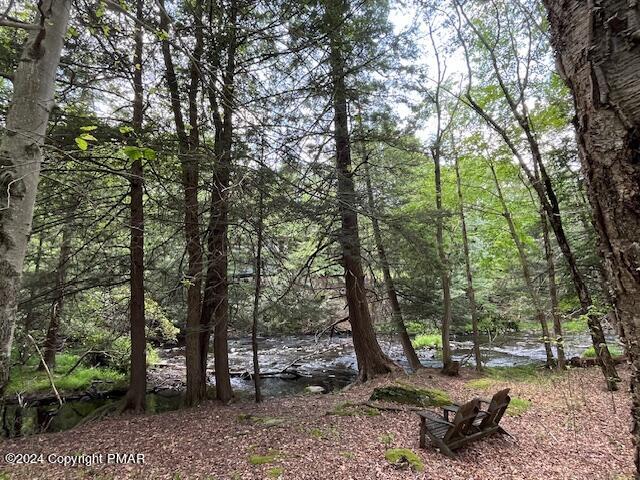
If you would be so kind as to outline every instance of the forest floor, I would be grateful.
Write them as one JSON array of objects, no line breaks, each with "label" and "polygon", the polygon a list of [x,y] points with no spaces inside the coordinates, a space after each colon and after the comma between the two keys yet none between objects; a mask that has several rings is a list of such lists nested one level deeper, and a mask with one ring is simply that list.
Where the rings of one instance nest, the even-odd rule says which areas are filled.
[{"label": "forest floor", "polygon": [[[504,370],[502,375],[481,376],[465,369],[458,378],[448,378],[426,369],[412,376],[393,375],[338,393],[269,399],[261,405],[245,402],[224,406],[211,402],[196,408],[154,415],[113,417],[80,426],[70,431],[9,440],[0,443],[0,459],[9,453],[43,454],[43,463],[12,465],[0,460],[0,479],[89,479],[133,478],[138,479],[357,479],[599,479],[618,480],[633,478],[633,452],[631,443],[628,384],[628,371],[621,367],[624,380],[619,391],[612,394],[604,390],[600,369],[574,369],[562,374],[541,373],[520,377]],[[463,402],[475,396],[486,396],[501,388],[510,387],[514,406],[501,423],[514,438],[497,436],[478,441],[459,451],[458,458],[452,460],[431,449],[418,449],[418,418],[414,412],[360,410],[361,415],[335,415],[334,410],[344,413],[344,402],[366,402],[373,388],[396,380],[446,391],[454,401]],[[407,448],[417,453],[423,464],[423,472],[397,468],[384,460],[387,448]],[[48,460],[62,461],[65,455],[76,456],[103,453],[105,462],[92,465],[68,466],[49,464]],[[108,464],[106,454],[117,453],[144,454],[144,464]]]}]

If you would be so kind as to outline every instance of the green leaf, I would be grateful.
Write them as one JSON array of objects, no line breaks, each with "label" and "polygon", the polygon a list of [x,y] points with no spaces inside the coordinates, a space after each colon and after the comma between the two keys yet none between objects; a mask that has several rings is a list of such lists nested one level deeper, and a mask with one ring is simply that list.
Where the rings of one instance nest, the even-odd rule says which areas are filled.
[{"label": "green leaf", "polygon": [[94,125],[90,125],[92,126],[86,126],[80,127],[80,131],[84,132],[88,132],[97,130],[98,127]]},{"label": "green leaf", "polygon": [[134,161],[143,158],[144,154],[143,150],[141,148],[134,146],[125,146],[122,150],[123,153],[129,158]]},{"label": "green leaf", "polygon": [[150,148],[143,148],[143,155],[145,159],[150,160],[155,160],[156,158],[156,151]]},{"label": "green leaf", "polygon": [[97,138],[92,135],[88,133],[83,133],[78,137],[86,141],[97,141]]},{"label": "green leaf", "polygon": [[77,136],[74,140],[79,149],[83,151],[86,151],[88,147],[88,142],[82,138],[78,137]]},{"label": "green leaf", "polygon": [[135,130],[130,126],[121,126],[119,129],[120,133],[123,134],[127,134],[132,132]]}]

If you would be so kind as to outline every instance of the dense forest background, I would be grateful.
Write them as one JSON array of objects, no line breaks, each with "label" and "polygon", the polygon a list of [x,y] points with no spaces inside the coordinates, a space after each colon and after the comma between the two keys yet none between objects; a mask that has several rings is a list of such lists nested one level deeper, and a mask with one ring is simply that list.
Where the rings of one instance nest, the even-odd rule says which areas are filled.
[{"label": "dense forest background", "polygon": [[[132,338],[150,365],[157,360],[156,347],[187,342],[188,378],[205,355],[212,334],[217,365],[225,365],[227,335],[318,333],[349,315],[344,275],[346,251],[360,262],[365,295],[376,332],[421,335],[412,346],[441,345],[446,365],[449,334],[484,334],[492,338],[508,330],[533,329],[547,345],[549,367],[562,355],[562,328],[586,330],[589,323],[597,347],[601,324],[610,325],[611,298],[600,257],[571,123],[574,114],[570,92],[554,71],[545,8],[537,1],[448,2],[326,1],[118,2],[74,2],[57,73],[55,102],[43,147],[44,155],[20,293],[11,361],[15,368],[38,359],[34,344],[42,347],[47,364],[55,364],[55,352],[101,352],[104,364],[120,372],[129,372]],[[29,30],[19,26],[39,14],[34,3],[14,1],[8,6],[0,38],[0,102],[3,121],[12,97],[12,83]]]}]

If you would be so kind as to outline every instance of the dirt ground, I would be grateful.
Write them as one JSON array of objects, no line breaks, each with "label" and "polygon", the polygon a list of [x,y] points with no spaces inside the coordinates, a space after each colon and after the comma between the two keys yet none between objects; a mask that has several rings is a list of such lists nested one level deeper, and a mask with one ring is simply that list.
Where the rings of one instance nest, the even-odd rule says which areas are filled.
[{"label": "dirt ground", "polygon": [[[226,479],[447,479],[596,479],[621,480],[633,477],[633,454],[629,428],[630,422],[627,371],[621,370],[625,379],[619,392],[612,393],[605,391],[599,368],[571,370],[562,376],[541,374],[539,378],[520,380],[491,379],[478,382],[475,372],[464,370],[459,378],[444,377],[431,370],[424,370],[415,375],[388,377],[335,394],[299,396],[268,400],[259,406],[248,402],[222,406],[213,402],[192,409],[144,416],[117,416],[84,425],[65,432],[4,441],[0,446],[0,479]],[[365,402],[375,386],[393,381],[399,378],[406,382],[447,391],[455,401],[465,401],[475,396],[486,396],[501,388],[510,387],[512,396],[531,404],[522,414],[506,416],[501,423],[514,438],[496,436],[478,441],[458,451],[458,458],[452,460],[434,450],[418,448],[418,416],[412,411],[383,411],[378,415],[341,416],[329,413],[345,401]],[[408,448],[417,453],[424,464],[423,472],[391,465],[385,459],[386,448]],[[6,454],[32,454],[32,464],[7,464]],[[74,460],[85,464],[67,466],[58,462]],[[93,453],[94,465],[86,464]],[[135,455],[115,457],[114,453]]]}]

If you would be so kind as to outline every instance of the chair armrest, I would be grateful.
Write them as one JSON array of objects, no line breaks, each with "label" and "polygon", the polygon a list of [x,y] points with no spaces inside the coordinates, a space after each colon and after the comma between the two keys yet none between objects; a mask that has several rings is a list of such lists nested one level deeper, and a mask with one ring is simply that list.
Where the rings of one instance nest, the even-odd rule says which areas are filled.
[{"label": "chair armrest", "polygon": [[443,425],[453,426],[453,423],[452,423],[448,421],[443,418],[433,418],[429,417],[429,419],[438,423],[445,424]]},{"label": "chair armrest", "polygon": [[453,424],[444,418],[440,417],[440,416],[428,411],[424,411],[426,412],[419,412],[420,417],[424,419],[428,419],[428,420],[447,425],[452,426]]},{"label": "chair armrest", "polygon": [[442,406],[444,419],[449,422],[449,413],[453,413],[453,414],[457,413],[458,409],[459,409],[459,405],[454,404],[448,405]]}]

